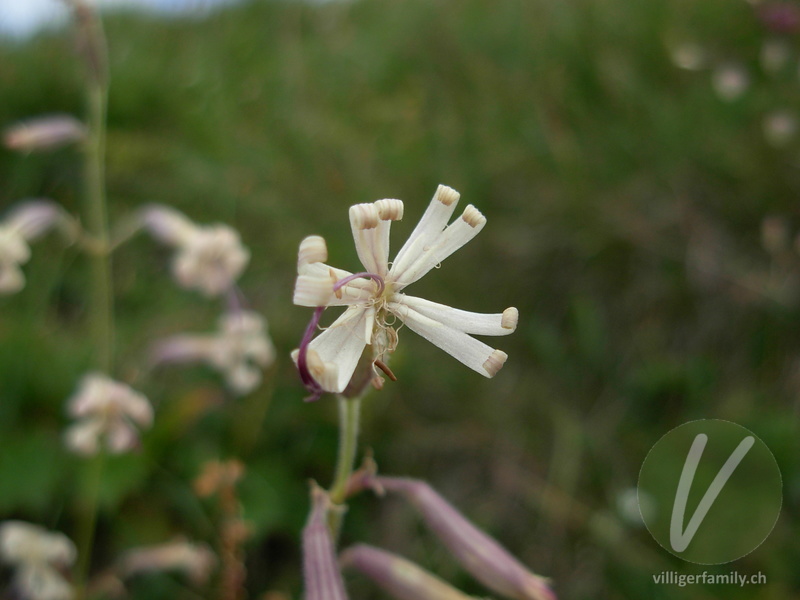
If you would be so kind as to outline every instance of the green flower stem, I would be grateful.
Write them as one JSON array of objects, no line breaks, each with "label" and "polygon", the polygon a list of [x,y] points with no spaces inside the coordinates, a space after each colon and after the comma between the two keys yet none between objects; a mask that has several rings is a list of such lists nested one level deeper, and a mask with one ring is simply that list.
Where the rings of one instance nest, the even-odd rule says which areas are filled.
[{"label": "green flower stem", "polygon": [[[84,168],[85,201],[83,215],[86,231],[94,242],[93,252],[87,252],[90,265],[89,327],[94,353],[93,362],[96,369],[111,376],[114,360],[114,323],[112,278],[105,177],[106,120],[108,88],[107,78],[103,72],[107,53],[102,24],[96,13],[82,12],[76,4],[76,14],[79,29],[85,37],[86,47],[90,49],[84,57],[88,71],[87,84],[87,118],[88,134],[85,147]],[[105,459],[103,451],[91,460],[89,479],[85,485],[79,508],[78,535],[78,562],[76,574],[77,599],[82,600],[86,597],[98,512],[99,497],[102,482]]]},{"label": "green flower stem", "polygon": [[91,564],[91,554],[95,533],[97,518],[100,488],[106,459],[105,452],[101,449],[97,455],[89,459],[88,470],[83,488],[84,494],[79,500],[80,520],[77,541],[78,554],[76,572],[76,600],[83,600],[86,596],[88,577]]},{"label": "green flower stem", "polygon": [[[354,468],[358,442],[361,401],[361,397],[349,398],[341,395],[337,397],[339,412],[340,433],[337,463],[334,480],[330,490],[330,498],[334,505],[343,507],[346,499],[347,485]],[[341,525],[343,510],[335,510],[330,512],[329,523],[332,533],[336,536]]]},{"label": "green flower stem", "polygon": [[86,147],[85,168],[86,201],[84,218],[88,232],[97,243],[98,251],[90,254],[91,274],[90,329],[95,348],[95,364],[102,371],[109,374],[113,363],[113,345],[114,333],[111,270],[107,211],[105,191],[105,136],[107,91],[103,84],[93,81],[89,87],[88,99],[89,115],[89,136]]}]

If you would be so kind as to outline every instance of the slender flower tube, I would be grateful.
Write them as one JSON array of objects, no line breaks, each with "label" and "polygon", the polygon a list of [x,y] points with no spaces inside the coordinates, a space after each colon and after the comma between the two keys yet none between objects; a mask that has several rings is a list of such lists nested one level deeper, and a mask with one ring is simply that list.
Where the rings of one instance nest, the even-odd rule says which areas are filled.
[{"label": "slender flower tube", "polygon": [[73,143],[79,142],[86,139],[86,127],[73,116],[59,114],[43,116],[17,123],[7,128],[3,134],[3,140],[6,147],[12,150],[24,152],[44,151],[51,150]]},{"label": "slender flower tube", "polygon": [[20,204],[12,210],[0,224],[0,295],[17,293],[25,286],[25,278],[20,266],[30,259],[31,253],[29,242],[38,238],[62,219],[64,215],[63,211],[54,203],[46,200],[33,200]]},{"label": "slender flower tube", "polygon": [[371,579],[393,597],[399,600],[477,600],[466,595],[415,564],[399,556],[365,544],[359,544],[345,550],[340,557],[340,564],[345,568],[353,568]]},{"label": "slender flower tube", "polygon": [[255,312],[238,310],[221,316],[217,333],[212,335],[178,335],[159,341],[155,346],[152,353],[152,359],[155,364],[205,362],[220,371],[224,376],[229,387],[236,393],[246,394],[258,387],[262,379],[262,369],[271,365],[275,358],[275,350],[267,331],[266,321]]},{"label": "slender flower tube", "polygon": [[97,453],[102,440],[111,453],[118,454],[131,450],[138,445],[139,437],[136,426],[145,428],[152,426],[153,410],[147,398],[124,384],[113,380],[102,374],[90,373],[82,379],[76,392],[68,401],[68,409],[71,416],[80,419],[65,432],[65,440],[68,448],[79,454],[90,455]]},{"label": "slender flower tube", "polygon": [[[497,314],[472,313],[401,293],[406,287],[417,281],[479,233],[487,220],[473,205],[467,206],[462,215],[448,225],[459,198],[458,191],[440,185],[422,218],[393,261],[389,262],[389,239],[391,222],[403,218],[403,202],[396,199],[383,199],[372,203],[355,205],[350,208],[350,221],[357,252],[365,271],[355,274],[326,265],[328,254],[324,239],[318,236],[307,237],[301,242],[298,257],[298,272],[293,299],[295,304],[315,308],[315,313],[298,349],[292,352],[302,379],[315,398],[323,391],[341,393],[347,385],[366,346],[370,346],[374,364],[389,374],[384,362],[397,346],[399,323],[403,324],[480,374],[492,378],[505,363],[508,355],[476,339],[472,335],[500,336],[512,333],[518,323],[518,310],[512,307]],[[323,309],[329,306],[346,306],[345,312],[318,337],[313,338]],[[375,369],[376,381],[382,381]]]},{"label": "slender flower tube", "polygon": [[229,290],[241,274],[249,261],[250,253],[242,244],[239,234],[231,227],[220,224],[201,226],[195,224],[178,211],[162,205],[151,205],[142,211],[142,220],[145,228],[158,240],[177,249],[172,264],[173,275],[178,283],[185,288],[198,290],[208,296],[217,296]]},{"label": "slender flower tube", "polygon": [[312,508],[302,535],[303,543],[303,566],[305,585],[304,600],[347,600],[347,596],[336,556],[332,537],[327,518],[330,511],[334,509],[327,493],[316,485],[312,483],[311,495],[312,499]]},{"label": "slender flower tube", "polygon": [[495,592],[514,600],[555,600],[556,596],[548,586],[548,580],[532,573],[496,541],[471,523],[425,482],[408,478],[376,477],[371,484],[386,491],[400,493],[417,509],[427,525],[453,555],[473,576]]},{"label": "slender flower tube", "polygon": [[14,585],[21,597],[27,600],[70,600],[73,596],[72,588],[58,569],[70,567],[76,559],[76,550],[74,545],[64,534],[50,532],[38,526],[20,521],[6,521],[0,525],[0,561],[15,566]]}]

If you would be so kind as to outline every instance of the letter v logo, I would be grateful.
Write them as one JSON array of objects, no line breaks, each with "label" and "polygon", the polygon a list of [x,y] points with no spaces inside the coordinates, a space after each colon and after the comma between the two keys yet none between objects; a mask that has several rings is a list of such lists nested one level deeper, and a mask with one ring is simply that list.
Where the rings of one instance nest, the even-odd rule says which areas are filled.
[{"label": "letter v logo", "polygon": [[755,443],[755,438],[751,436],[745,437],[728,458],[706,491],[690,519],[686,529],[682,530],[688,498],[698,465],[707,443],[709,437],[705,434],[701,433],[695,437],[685,461],[680,477],[675,497],[670,525],[670,544],[675,552],[683,552],[688,547],[704,519],[723,488],[735,470]]}]

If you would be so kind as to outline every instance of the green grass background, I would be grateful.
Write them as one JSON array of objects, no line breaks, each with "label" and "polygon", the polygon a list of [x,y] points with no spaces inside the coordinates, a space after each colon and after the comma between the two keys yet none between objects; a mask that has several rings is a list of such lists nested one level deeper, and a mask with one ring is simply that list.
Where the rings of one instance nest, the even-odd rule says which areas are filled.
[{"label": "green grass background", "polygon": [[[158,415],[141,453],[111,461],[105,483],[94,568],[99,573],[126,547],[165,540],[177,532],[215,544],[214,506],[197,500],[189,486],[204,460],[237,456],[248,466],[240,497],[255,534],[247,545],[248,587],[254,599],[271,590],[300,598],[299,533],[307,513],[307,479],[329,483],[337,448],[334,400],[307,405],[287,352],[297,345],[311,312],[291,304],[297,245],[306,234],[325,235],[334,266],[358,269],[347,220],[348,205],[390,196],[405,200],[405,220],[392,229],[395,250],[413,227],[439,182],[452,186],[487,216],[486,230],[409,292],[465,309],[492,313],[517,305],[521,322],[515,335],[491,341],[510,357],[495,380],[485,380],[405,329],[391,365],[400,380],[371,395],[364,410],[363,447],[372,448],[383,473],[423,477],[538,572],[552,576],[561,598],[791,598],[800,596],[798,516],[798,395],[800,391],[800,259],[789,250],[776,260],[760,244],[761,221],[768,215],[782,216],[793,233],[800,227],[799,144],[774,149],[763,140],[761,121],[771,108],[798,109],[797,69],[772,77],[758,71],[758,52],[767,35],[747,3],[726,1],[366,0],[318,5],[262,0],[185,22],[114,13],[106,21],[111,64],[107,181],[113,219],[147,202],[166,202],[200,222],[227,222],[239,229],[253,256],[240,284],[253,308],[267,316],[280,359],[264,387],[246,399],[229,398],[216,375],[202,368],[148,371],[143,364],[148,343],[171,332],[211,330],[222,304],[176,288],[169,279],[168,253],[141,235],[114,256],[118,359],[116,374],[151,397]],[[87,469],[63,450],[64,402],[90,364],[85,261],[53,236],[35,246],[23,293],[0,299],[0,517],[29,519],[74,535],[74,510]],[[695,418],[726,418],[754,430],[774,452],[784,476],[784,511],[771,537],[749,557],[711,572],[766,573],[767,586],[653,586],[652,575],[668,569],[691,574],[705,570],[674,559],[618,507],[620,496],[634,487],[648,449],[669,429]],[[82,76],[68,32],[58,30],[23,43],[0,43],[0,125],[45,112],[83,113]],[[399,502],[362,496],[350,508],[342,542],[368,541],[408,556],[476,596],[487,592],[465,575]],[[80,210],[81,157],[69,149],[28,157],[0,149],[0,206],[34,195],[54,198],[71,210]],[[669,47],[696,40],[719,62],[735,59],[751,71],[752,85],[741,99],[727,104],[714,95],[708,72],[681,71],[670,62]],[[135,598],[197,598],[181,578],[153,576],[134,581]],[[347,577],[353,599],[383,597],[361,578]]]}]

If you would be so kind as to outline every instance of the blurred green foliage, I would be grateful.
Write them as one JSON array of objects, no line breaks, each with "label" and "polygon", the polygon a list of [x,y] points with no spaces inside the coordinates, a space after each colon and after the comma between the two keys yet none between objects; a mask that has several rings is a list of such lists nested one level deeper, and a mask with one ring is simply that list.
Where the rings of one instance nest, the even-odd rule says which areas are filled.
[{"label": "blurred green foliage", "polygon": [[[114,257],[118,335],[117,375],[146,393],[156,405],[157,420],[138,455],[111,460],[104,483],[95,570],[104,570],[125,547],[163,541],[178,533],[217,544],[214,506],[195,497],[190,485],[206,460],[237,456],[247,466],[240,497],[254,533],[247,547],[251,598],[273,589],[299,598],[299,532],[307,512],[306,480],[328,483],[336,454],[336,413],[331,398],[307,405],[287,352],[297,345],[311,311],[290,305],[297,245],[306,234],[325,235],[334,266],[358,268],[345,211],[352,204],[391,196],[406,200],[406,219],[394,227],[394,248],[408,234],[440,181],[457,189],[489,218],[485,232],[412,289],[412,293],[469,310],[493,312],[514,304],[521,312],[516,334],[493,342],[511,357],[495,380],[487,381],[404,329],[392,366],[399,380],[367,400],[362,438],[385,473],[425,478],[538,572],[552,576],[562,598],[789,598],[800,594],[798,519],[799,484],[797,418],[800,383],[800,258],[769,256],[759,241],[763,218],[778,214],[794,232],[799,224],[798,143],[777,149],[763,140],[761,120],[777,104],[796,112],[800,84],[758,72],[759,47],[768,37],[745,2],[670,0],[363,1],[320,4],[256,1],[197,20],[166,20],[115,12],[106,23],[112,58],[107,177],[113,219],[147,202],[167,202],[199,222],[227,222],[239,228],[253,258],[240,284],[253,308],[266,315],[281,359],[262,388],[244,400],[227,396],[217,375],[203,368],[148,370],[145,351],[153,340],[175,332],[211,330],[222,306],[175,287],[169,279],[168,254],[141,235]],[[53,237],[35,246],[25,290],[0,302],[0,517],[29,519],[71,534],[86,465],[61,450],[65,401],[88,366],[91,344],[86,335],[86,265],[77,251]],[[672,427],[696,418],[727,418],[754,430],[775,453],[785,480],[783,516],[763,546],[733,566],[741,573],[765,572],[767,586],[654,586],[652,576],[668,568],[682,573],[729,572],[732,566],[704,567],[683,563],[659,548],[639,523],[619,507],[651,445]],[[0,124],[59,110],[82,114],[82,77],[68,32],[57,30],[24,43],[0,43]],[[475,595],[482,594],[399,503],[363,496],[352,503],[342,541],[368,541],[406,555]],[[74,213],[80,209],[81,160],[72,150],[23,157],[0,149],[0,206],[34,195],[55,198]],[[755,73],[743,97],[726,104],[713,92],[708,72],[681,71],[670,62],[670,49],[686,41],[700,43],[714,58],[736,60]],[[136,598],[194,597],[179,579],[153,576],[133,582]],[[349,577],[352,598],[377,598],[373,587]]]}]

